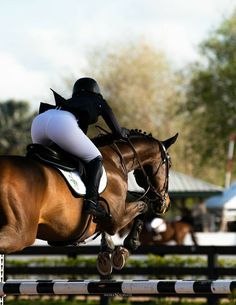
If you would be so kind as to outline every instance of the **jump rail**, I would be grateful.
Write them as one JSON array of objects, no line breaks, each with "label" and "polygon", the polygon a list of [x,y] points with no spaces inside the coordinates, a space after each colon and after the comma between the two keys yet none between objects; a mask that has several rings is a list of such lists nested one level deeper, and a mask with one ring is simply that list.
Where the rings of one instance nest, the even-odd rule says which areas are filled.
[{"label": "jump rail", "polygon": [[180,294],[217,295],[217,294],[226,295],[232,294],[236,289],[236,280],[198,280],[194,281],[190,280],[123,280],[72,280],[74,281],[66,280],[19,280],[9,280],[0,284],[0,296],[15,295],[40,295],[44,294],[51,295],[109,295],[160,295],[171,294],[176,295]]}]

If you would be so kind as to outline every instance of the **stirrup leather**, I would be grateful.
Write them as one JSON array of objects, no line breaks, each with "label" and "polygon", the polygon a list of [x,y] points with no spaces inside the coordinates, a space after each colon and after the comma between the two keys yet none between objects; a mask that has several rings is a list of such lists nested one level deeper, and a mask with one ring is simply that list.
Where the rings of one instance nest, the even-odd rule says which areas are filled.
[{"label": "stirrup leather", "polygon": [[95,220],[102,221],[106,219],[110,218],[110,217],[105,210],[100,207],[96,202],[91,199],[85,199],[85,202],[84,213],[92,215],[95,219]]}]

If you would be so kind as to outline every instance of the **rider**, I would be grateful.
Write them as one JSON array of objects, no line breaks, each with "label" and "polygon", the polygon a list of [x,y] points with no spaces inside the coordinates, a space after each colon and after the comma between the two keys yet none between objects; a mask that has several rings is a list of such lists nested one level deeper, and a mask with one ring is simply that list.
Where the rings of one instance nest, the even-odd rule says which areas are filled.
[{"label": "rider", "polygon": [[127,129],[121,128],[107,102],[104,100],[97,82],[93,78],[85,77],[77,80],[73,87],[72,97],[66,100],[53,91],[56,102],[56,107],[42,102],[39,113],[33,120],[31,128],[31,134],[33,143],[37,143],[47,145],[52,141],[64,150],[72,154],[80,159],[85,163],[87,178],[86,193],[84,203],[84,213],[93,215],[97,221],[103,221],[107,216],[105,210],[98,206],[98,200],[99,196],[98,191],[99,184],[102,174],[102,170],[103,160],[100,151],[86,135],[89,125],[95,123],[98,119],[100,114],[114,135],[119,138],[126,137]]}]

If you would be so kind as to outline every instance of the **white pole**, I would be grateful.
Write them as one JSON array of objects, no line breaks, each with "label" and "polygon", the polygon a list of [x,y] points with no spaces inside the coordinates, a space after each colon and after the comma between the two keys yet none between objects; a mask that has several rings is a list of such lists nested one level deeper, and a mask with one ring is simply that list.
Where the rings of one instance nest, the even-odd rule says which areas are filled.
[{"label": "white pole", "polygon": [[[0,254],[0,282],[3,283],[4,281],[4,255],[2,254]],[[4,296],[0,297],[0,305],[3,305],[4,303]]]},{"label": "white pole", "polygon": [[230,186],[231,180],[231,179],[233,164],[234,147],[235,141],[235,135],[233,134],[231,134],[229,138],[228,154],[227,157],[227,168],[225,178],[225,188],[228,188]]}]

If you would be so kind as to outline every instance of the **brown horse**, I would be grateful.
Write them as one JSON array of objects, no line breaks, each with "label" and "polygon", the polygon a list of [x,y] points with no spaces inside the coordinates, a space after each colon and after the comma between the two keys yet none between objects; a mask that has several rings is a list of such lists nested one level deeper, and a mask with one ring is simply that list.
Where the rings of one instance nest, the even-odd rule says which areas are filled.
[{"label": "brown horse", "polygon": [[[193,244],[197,246],[197,240],[193,228],[192,224],[185,221],[180,220],[176,221],[163,221],[165,228],[162,232],[162,230],[159,231],[158,228],[155,230],[151,228],[150,222],[145,222],[143,226],[142,230],[139,235],[139,240],[141,245],[156,245],[165,244],[169,242],[174,241],[178,245],[183,245],[186,235],[190,234]],[[126,233],[130,231],[131,227],[131,224],[129,224],[128,227],[122,229],[119,233],[119,237],[124,237]]]},{"label": "brown horse", "polygon": [[[104,232],[113,235],[139,215],[145,211],[146,207],[145,203],[141,201],[130,203],[126,202],[127,188],[127,172],[140,168],[147,177],[149,187],[148,191],[155,199],[152,204],[155,213],[164,214],[167,210],[170,202],[167,191],[168,173],[170,165],[167,150],[177,139],[177,135],[164,141],[155,140],[152,136],[144,134],[140,132],[131,132],[128,140],[114,140],[105,135],[98,138],[97,143],[103,156],[105,169],[108,177],[108,182],[105,190],[101,195],[101,204],[107,208],[112,216],[106,223],[96,224],[91,217],[83,215],[83,198],[74,196],[59,171],[51,166],[38,161],[31,156],[0,156],[0,253],[10,253],[21,250],[33,244],[36,238],[48,241],[49,244],[62,243],[81,242],[97,232]],[[146,166],[149,170],[146,175]]]},{"label": "brown horse", "polygon": [[140,235],[139,234],[140,242],[143,245],[152,245],[165,244],[171,241],[173,241],[178,245],[182,245],[184,244],[184,240],[187,234],[190,234],[192,240],[195,246],[196,244],[197,246],[197,241],[196,237],[194,233],[193,227],[190,223],[179,220],[180,221],[165,221],[166,228],[165,231],[161,232],[156,232],[153,230],[149,231],[147,226],[144,226],[142,231]]}]

